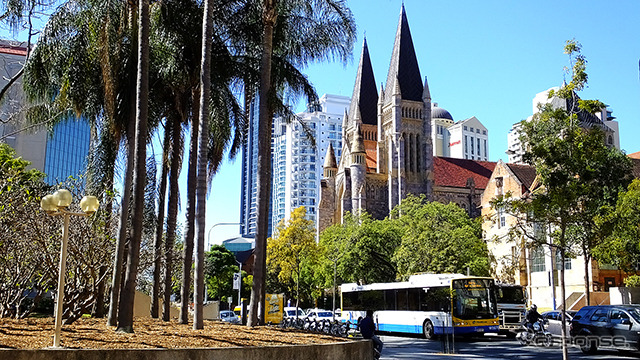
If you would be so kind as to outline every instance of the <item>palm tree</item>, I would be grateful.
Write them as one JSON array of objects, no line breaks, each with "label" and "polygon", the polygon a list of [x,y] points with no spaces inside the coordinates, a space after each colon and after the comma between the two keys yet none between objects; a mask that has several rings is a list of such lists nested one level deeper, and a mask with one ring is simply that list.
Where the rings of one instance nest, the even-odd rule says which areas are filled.
[{"label": "palm tree", "polygon": [[133,207],[132,228],[133,228],[127,260],[127,267],[124,287],[121,292],[118,316],[118,331],[125,332],[133,332],[133,311],[142,232],[142,218],[144,210],[144,200],[146,173],[145,165],[146,159],[148,103],[149,93],[149,84],[148,80],[149,70],[149,0],[141,0],[139,4],[138,67],[137,86],[135,146],[135,168],[133,180]]},{"label": "palm tree", "polygon": [[[99,144],[95,146],[90,165],[90,182],[97,185],[93,190],[100,194],[113,193],[116,157],[120,143],[124,140],[127,144],[128,152],[132,154],[133,138],[132,104],[134,84],[132,74],[135,68],[134,57],[135,37],[129,36],[133,27],[135,12],[127,6],[127,2],[118,0],[65,3],[50,18],[38,42],[38,46],[26,64],[24,78],[25,91],[31,103],[27,116],[31,122],[53,124],[64,119],[80,116],[92,125],[92,134],[99,134]],[[115,325],[119,293],[124,245],[127,238],[128,207],[132,162],[127,165],[121,209],[120,228],[113,272],[113,282],[112,289],[108,324]],[[104,200],[106,210],[111,208],[112,196]]]},{"label": "palm tree", "polygon": [[[196,170],[198,150],[201,61],[200,51],[193,51],[202,47],[202,39],[192,35],[202,29],[201,23],[193,20],[201,19],[202,9],[196,0],[167,0],[157,4],[152,11],[153,29],[152,48],[156,54],[165,54],[155,58],[161,84],[160,88],[166,107],[162,111],[163,116],[173,118],[178,116],[185,125],[191,120],[191,135],[187,181],[187,207],[186,236],[184,240],[184,256],[180,322],[184,323],[188,321],[188,305],[190,294],[194,231],[196,183]],[[242,131],[244,127],[242,114],[233,94],[232,84],[233,78],[238,76],[240,64],[230,55],[222,39],[217,35],[212,35],[213,59],[209,67],[212,72],[212,77],[209,89],[213,90],[208,106],[211,110],[206,115],[208,119],[209,144],[205,148],[207,168],[203,174],[207,182],[211,181],[223,157],[224,152],[228,149],[230,157],[234,156],[240,146]],[[227,14],[232,7],[234,0],[216,3],[216,23],[229,20]],[[165,289],[170,288],[170,278],[166,277]],[[168,214],[168,223],[178,215]],[[170,189],[170,193],[178,193],[177,182],[175,188]],[[167,239],[172,243],[170,231],[167,227]]]},{"label": "palm tree", "polygon": [[[268,209],[271,189],[271,127],[278,93],[284,89],[287,79],[298,72],[297,67],[305,67],[309,62],[337,58],[344,61],[349,57],[355,37],[355,24],[352,15],[344,0],[261,0],[262,10],[262,35],[259,94],[258,157],[257,194],[256,259],[248,322],[248,326],[253,326],[264,320],[264,307],[266,271],[266,249]],[[288,86],[294,91],[304,91],[312,102],[316,98],[314,90],[310,94],[305,84],[288,82]],[[281,67],[276,67],[275,62]],[[287,41],[293,39],[297,41]]]},{"label": "palm tree", "polygon": [[157,218],[155,234],[154,255],[153,284],[151,298],[151,318],[158,318],[159,314],[159,304],[162,266],[162,241],[164,233],[165,205],[167,185],[167,181],[169,170],[169,154],[171,137],[171,133],[166,125],[165,127],[163,145],[163,154],[161,162],[161,169],[160,184],[158,189],[157,212]]}]

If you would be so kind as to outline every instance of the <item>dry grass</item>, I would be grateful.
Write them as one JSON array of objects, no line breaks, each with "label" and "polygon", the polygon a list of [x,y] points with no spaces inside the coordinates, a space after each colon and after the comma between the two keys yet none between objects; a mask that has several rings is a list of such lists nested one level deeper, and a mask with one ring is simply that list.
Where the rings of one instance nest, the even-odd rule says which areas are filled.
[{"label": "dry grass", "polygon": [[[344,339],[325,335],[304,333],[265,326],[252,328],[239,325],[232,325],[216,321],[205,321],[203,330],[192,330],[192,324],[186,325],[147,318],[135,318],[134,323],[134,334],[116,333],[114,327],[107,327],[105,319],[83,318],[70,325],[62,325],[61,346],[68,348],[80,349],[155,348],[199,348],[222,347],[265,346],[326,343],[345,341]],[[0,349],[40,349],[53,345],[54,318],[32,318],[18,320],[12,319],[0,319]]]}]

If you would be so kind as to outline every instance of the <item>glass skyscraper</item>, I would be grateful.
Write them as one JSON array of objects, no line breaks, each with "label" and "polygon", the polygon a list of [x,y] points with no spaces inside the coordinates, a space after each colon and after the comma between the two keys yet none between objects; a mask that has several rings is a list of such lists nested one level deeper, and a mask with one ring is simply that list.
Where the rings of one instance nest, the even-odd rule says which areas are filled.
[{"label": "glass skyscraper", "polygon": [[88,123],[83,120],[68,119],[54,126],[53,132],[47,140],[45,154],[44,171],[48,176],[44,180],[49,184],[53,185],[66,180],[70,176],[75,176],[84,172],[90,145],[90,129]]}]

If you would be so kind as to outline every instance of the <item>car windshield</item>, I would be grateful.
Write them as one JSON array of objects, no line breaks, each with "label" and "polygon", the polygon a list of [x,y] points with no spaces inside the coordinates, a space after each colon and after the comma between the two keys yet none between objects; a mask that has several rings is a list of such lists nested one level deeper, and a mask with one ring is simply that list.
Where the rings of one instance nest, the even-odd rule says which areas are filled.
[{"label": "car windshield", "polygon": [[[288,310],[286,311],[288,316],[294,317],[296,316],[296,312],[294,308],[293,310]],[[300,309],[298,309],[298,316],[301,317],[305,315],[303,311]]]},{"label": "car windshield", "polygon": [[640,308],[629,308],[631,309],[626,309],[629,313],[636,321],[640,322]]},{"label": "car windshield", "polygon": [[500,286],[496,288],[497,292],[497,303],[520,304],[525,304],[526,302],[523,289],[522,287],[516,287]]}]

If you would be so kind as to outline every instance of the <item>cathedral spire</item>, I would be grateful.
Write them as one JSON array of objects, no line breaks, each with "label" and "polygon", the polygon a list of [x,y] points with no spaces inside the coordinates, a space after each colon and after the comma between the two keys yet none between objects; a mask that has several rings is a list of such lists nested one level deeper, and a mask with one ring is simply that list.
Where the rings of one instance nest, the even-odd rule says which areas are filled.
[{"label": "cathedral spire", "polygon": [[385,89],[386,89],[384,103],[387,104],[391,99],[391,94],[396,77],[398,80],[403,100],[422,101],[423,88],[422,81],[407,19],[406,13],[403,5],[402,7],[394,44],[389,70],[387,77]]},{"label": "cathedral spire", "polygon": [[334,150],[332,145],[330,142],[329,144],[325,158],[324,166],[323,167],[324,177],[331,177],[335,176],[336,173],[338,168]]},{"label": "cathedral spire", "polygon": [[424,81],[423,94],[422,96],[423,100],[431,100],[430,90],[428,84],[427,78],[425,75]]},{"label": "cathedral spire", "polygon": [[364,154],[365,152],[364,140],[362,135],[360,126],[356,125],[353,142],[351,146],[351,153],[352,155],[357,154]]},{"label": "cathedral spire", "polygon": [[378,101],[378,93],[376,88],[376,84],[371,64],[367,43],[365,37],[363,44],[361,55],[349,111],[350,119],[354,119],[356,113],[359,113],[360,120],[365,124],[373,125],[377,125],[377,110],[376,106]]}]

